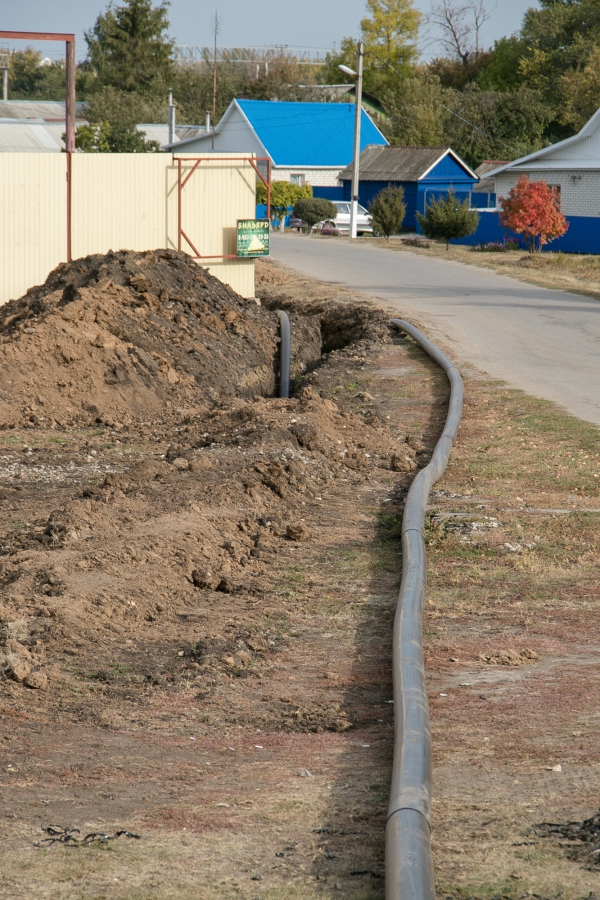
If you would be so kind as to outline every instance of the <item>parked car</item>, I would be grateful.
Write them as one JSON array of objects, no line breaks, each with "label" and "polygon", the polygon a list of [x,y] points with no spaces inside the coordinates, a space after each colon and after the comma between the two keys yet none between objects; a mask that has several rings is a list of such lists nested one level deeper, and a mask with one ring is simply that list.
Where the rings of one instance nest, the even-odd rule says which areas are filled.
[{"label": "parked car", "polygon": [[[350,202],[340,201],[334,201],[334,204],[337,208],[337,215],[335,219],[336,228],[342,233],[349,233],[350,227]],[[357,234],[373,233],[371,218],[367,210],[359,204],[358,207],[357,230]]]}]

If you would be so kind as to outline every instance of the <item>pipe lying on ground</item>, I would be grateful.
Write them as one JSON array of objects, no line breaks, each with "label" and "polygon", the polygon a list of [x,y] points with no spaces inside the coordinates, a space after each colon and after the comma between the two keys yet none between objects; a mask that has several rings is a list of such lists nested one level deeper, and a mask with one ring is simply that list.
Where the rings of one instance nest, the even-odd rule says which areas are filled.
[{"label": "pipe lying on ground", "polygon": [[286,312],[282,310],[277,310],[277,314],[279,318],[280,330],[280,377],[279,396],[282,398],[289,398],[290,386],[291,344],[291,334],[289,318]]},{"label": "pipe lying on ground", "polygon": [[400,319],[392,319],[391,323],[414,339],[446,373],[451,387],[449,407],[444,429],[428,465],[417,474],[407,495],[402,524],[402,578],[394,624],[393,643],[393,679],[395,722],[395,734],[391,792],[386,827],[385,869],[386,873],[386,900],[436,900],[430,834],[432,763],[431,735],[422,644],[422,621],[426,583],[426,555],[424,535],[424,521],[427,502],[432,487],[445,471],[460,423],[463,401],[463,383],[458,371],[447,357],[415,327]]}]

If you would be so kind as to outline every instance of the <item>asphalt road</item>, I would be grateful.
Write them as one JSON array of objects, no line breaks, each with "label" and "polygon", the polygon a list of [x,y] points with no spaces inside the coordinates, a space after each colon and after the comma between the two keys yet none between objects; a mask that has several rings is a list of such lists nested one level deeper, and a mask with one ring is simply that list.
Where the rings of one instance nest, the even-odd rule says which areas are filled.
[{"label": "asphalt road", "polygon": [[361,242],[273,234],[271,238],[271,256],[284,264],[321,280],[348,286],[378,298],[397,311],[397,315],[425,328],[429,336],[446,344],[456,364],[470,362],[482,371],[536,396],[554,401],[581,418],[600,425],[600,302],[580,295],[538,287],[485,269],[408,252],[396,252]]}]

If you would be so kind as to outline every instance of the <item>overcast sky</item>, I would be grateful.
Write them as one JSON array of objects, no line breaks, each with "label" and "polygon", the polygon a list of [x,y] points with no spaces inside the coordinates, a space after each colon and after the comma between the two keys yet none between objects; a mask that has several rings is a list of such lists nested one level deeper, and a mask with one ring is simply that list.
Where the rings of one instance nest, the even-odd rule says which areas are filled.
[{"label": "overcast sky", "polygon": [[[365,0],[279,0],[267,4],[245,0],[173,0],[170,8],[171,34],[179,44],[206,46],[212,44],[215,6],[219,15],[219,42],[222,47],[276,45],[329,49],[344,36],[358,36],[360,19],[365,15]],[[105,0],[30,0],[19,3],[0,0],[0,26],[2,30],[76,32],[78,60],[85,56],[86,48],[82,31],[92,26],[99,13],[107,8]],[[497,38],[512,33],[519,28],[525,9],[536,5],[535,0],[498,0],[496,11],[484,27],[483,44],[490,44]],[[47,56],[58,57],[63,51],[58,44],[36,44]],[[417,6],[426,14],[430,7],[430,0],[415,0]],[[10,42],[11,46],[24,47],[22,43]],[[435,54],[435,47],[428,49],[428,55]],[[488,7],[493,8],[493,0],[489,0]]]}]

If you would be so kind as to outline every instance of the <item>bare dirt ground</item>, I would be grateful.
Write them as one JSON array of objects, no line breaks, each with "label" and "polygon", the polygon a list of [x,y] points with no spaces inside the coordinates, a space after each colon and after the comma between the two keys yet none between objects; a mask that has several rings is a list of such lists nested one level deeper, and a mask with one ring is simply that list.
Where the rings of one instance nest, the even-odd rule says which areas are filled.
[{"label": "bare dirt ground", "polygon": [[[196,293],[184,283],[194,264],[175,256],[128,254],[79,262],[4,312],[5,410],[0,475],[5,516],[2,535],[2,713],[4,728],[2,793],[12,852],[2,861],[2,897],[311,897],[341,890],[350,897],[380,896],[391,720],[387,634],[399,578],[395,538],[381,532],[379,508],[401,496],[443,421],[446,389],[433,367],[405,340],[393,338],[384,315],[366,304],[320,297],[291,314],[297,382],[294,400],[274,399],[277,315],[240,299],[205,275]],[[122,837],[102,848],[33,847],[47,824],[114,833],[123,827],[141,838]],[[408,375],[400,398],[396,394],[398,371]]]},{"label": "bare dirt ground", "polygon": [[[242,300],[176,255],[119,254],[63,272],[4,315],[2,382],[4,427],[0,432],[2,671],[0,706],[4,732],[1,780],[6,851],[0,865],[0,898],[165,899],[383,897],[383,839],[392,750],[390,635],[400,575],[398,530],[403,500],[416,467],[426,462],[445,418],[448,390],[440,371],[412,342],[390,333],[384,313],[350,293],[263,265],[259,274],[261,308]],[[532,896],[578,900],[600,889],[600,872],[574,841],[551,840],[531,830],[537,822],[584,819],[600,806],[598,767],[598,431],[544,403],[469,374],[464,425],[448,472],[433,496],[428,534],[430,574],[426,643],[436,760],[434,840],[440,897],[485,899]],[[276,306],[291,310],[296,389],[292,400],[276,400]],[[87,847],[34,847],[48,824],[112,833],[124,828],[140,836]]]}]

